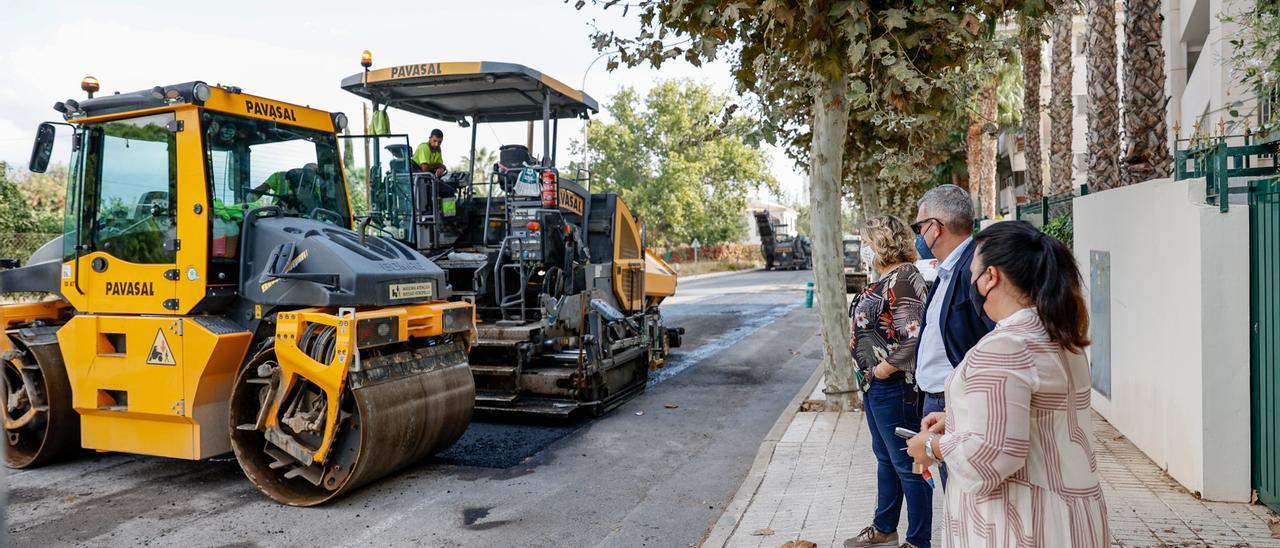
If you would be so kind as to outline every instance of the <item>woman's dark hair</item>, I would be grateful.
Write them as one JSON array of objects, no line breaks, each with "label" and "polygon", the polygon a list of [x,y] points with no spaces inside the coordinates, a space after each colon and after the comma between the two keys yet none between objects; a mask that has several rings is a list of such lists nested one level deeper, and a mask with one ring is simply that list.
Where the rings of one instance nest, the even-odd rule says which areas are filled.
[{"label": "woman's dark hair", "polygon": [[1027,221],[1007,221],[993,224],[973,237],[981,265],[998,268],[1011,283],[1026,294],[1037,308],[1038,315],[1050,338],[1070,351],[1077,351],[1088,345],[1088,316],[1084,301],[1080,270],[1072,252],[1056,239],[1041,232]]}]

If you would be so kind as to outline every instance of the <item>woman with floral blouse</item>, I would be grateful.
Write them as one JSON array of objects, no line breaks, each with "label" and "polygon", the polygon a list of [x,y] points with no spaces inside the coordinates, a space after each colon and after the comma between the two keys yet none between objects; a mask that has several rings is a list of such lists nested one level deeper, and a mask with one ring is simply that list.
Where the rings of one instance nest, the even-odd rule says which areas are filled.
[{"label": "woman with floral blouse", "polygon": [[893,432],[898,427],[913,429],[920,425],[913,375],[916,350],[926,295],[925,285],[914,263],[916,256],[913,232],[902,219],[892,216],[882,216],[868,220],[862,231],[864,249],[869,247],[873,256],[872,266],[879,276],[851,305],[852,332],[851,349],[856,365],[877,466],[877,504],[872,524],[844,543],[845,547],[899,546],[897,530],[904,497],[907,505],[908,525],[903,546],[926,547],[930,545],[932,489],[919,474],[913,473],[912,460],[905,451],[906,443]]}]

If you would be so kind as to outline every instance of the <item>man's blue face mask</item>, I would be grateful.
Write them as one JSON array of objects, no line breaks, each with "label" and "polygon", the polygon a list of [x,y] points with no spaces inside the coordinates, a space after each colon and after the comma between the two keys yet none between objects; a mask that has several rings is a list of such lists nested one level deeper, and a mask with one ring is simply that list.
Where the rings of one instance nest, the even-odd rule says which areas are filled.
[{"label": "man's blue face mask", "polygon": [[915,247],[921,259],[934,259],[934,256],[929,248],[926,244],[923,235],[917,234],[915,238]]}]

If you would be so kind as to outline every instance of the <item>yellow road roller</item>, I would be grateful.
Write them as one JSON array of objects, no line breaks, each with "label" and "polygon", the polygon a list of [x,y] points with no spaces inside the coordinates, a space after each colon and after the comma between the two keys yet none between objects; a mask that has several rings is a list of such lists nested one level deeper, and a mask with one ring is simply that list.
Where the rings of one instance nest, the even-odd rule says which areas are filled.
[{"label": "yellow road roller", "polygon": [[300,506],[321,504],[453,444],[471,421],[475,390],[467,359],[474,333],[474,308],[467,302],[452,301],[445,271],[407,244],[372,232],[353,213],[337,134],[346,126],[345,116],[247,94],[239,88],[192,82],[95,97],[98,81],[88,77],[81,83],[90,98],[55,103],[63,121],[40,124],[28,168],[45,171],[59,131],[69,134],[71,152],[64,233],[26,258],[0,258],[0,293],[45,293],[45,300],[0,306],[0,366],[3,370],[6,465],[20,469],[51,462],[80,448],[197,460],[232,452],[253,484],[275,502]]}]

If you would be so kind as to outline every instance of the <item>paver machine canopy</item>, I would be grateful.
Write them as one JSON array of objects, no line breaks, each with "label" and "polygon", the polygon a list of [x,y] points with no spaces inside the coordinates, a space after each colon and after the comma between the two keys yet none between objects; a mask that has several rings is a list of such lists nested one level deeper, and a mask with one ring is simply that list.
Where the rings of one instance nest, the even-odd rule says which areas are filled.
[{"label": "paver machine canopy", "polygon": [[[369,70],[367,51],[364,71],[342,79],[342,88],[372,102],[375,113],[389,108],[471,128],[470,170],[444,174],[422,172],[406,155],[410,144],[403,134],[357,136],[366,159],[353,178],[368,180],[370,223],[435,258],[446,271],[455,296],[477,306],[477,338],[471,352],[471,367],[477,386],[477,410],[563,416],[582,410],[599,414],[644,389],[649,369],[663,365],[670,347],[679,345],[681,330],[664,328],[658,304],[676,291],[674,270],[644,248],[644,227],[618,194],[592,191],[585,177],[566,177],[557,167],[556,144],[560,119],[586,118],[599,110],[594,98],[523,65],[487,62],[430,62]],[[476,133],[481,123],[529,123],[528,142],[504,145],[493,165],[476,166]],[[541,121],[541,153],[533,150],[533,123]]]},{"label": "paver machine canopy", "polygon": [[238,88],[191,82],[93,98],[98,82],[85,80],[90,98],[56,103],[64,121],[41,123],[29,168],[42,172],[48,165],[57,130],[70,132],[71,152],[64,234],[35,253],[24,267],[13,257],[0,263],[0,292],[39,291],[53,297],[36,303],[0,305],[0,357],[5,393],[6,465],[20,469],[59,459],[78,447],[186,459],[204,459],[232,451],[254,486],[281,504],[318,505],[452,444],[471,421],[474,387],[466,362],[474,312],[468,303],[449,302],[444,270],[399,240],[356,234],[336,134],[345,124],[345,116],[247,94]]}]

